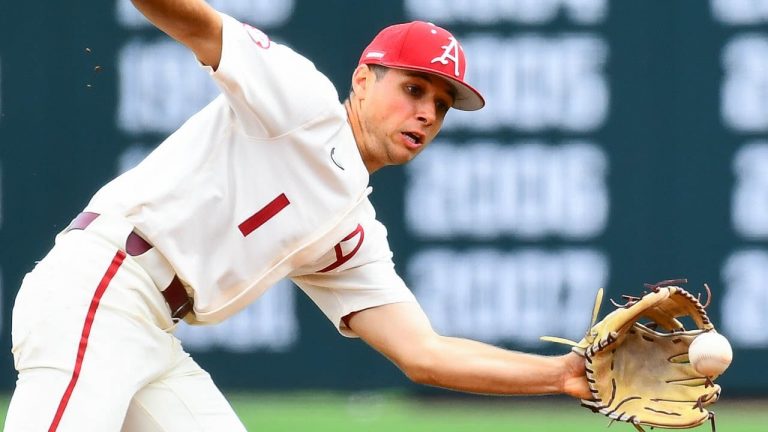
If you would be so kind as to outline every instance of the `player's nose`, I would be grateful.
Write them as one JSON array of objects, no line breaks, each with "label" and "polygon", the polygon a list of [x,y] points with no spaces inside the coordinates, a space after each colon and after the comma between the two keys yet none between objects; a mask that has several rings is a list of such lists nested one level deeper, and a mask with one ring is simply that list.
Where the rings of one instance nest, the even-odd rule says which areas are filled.
[{"label": "player's nose", "polygon": [[434,101],[430,100],[428,97],[419,102],[417,107],[416,116],[420,123],[424,124],[426,126],[431,126],[436,120],[437,116],[437,112],[436,107]]}]

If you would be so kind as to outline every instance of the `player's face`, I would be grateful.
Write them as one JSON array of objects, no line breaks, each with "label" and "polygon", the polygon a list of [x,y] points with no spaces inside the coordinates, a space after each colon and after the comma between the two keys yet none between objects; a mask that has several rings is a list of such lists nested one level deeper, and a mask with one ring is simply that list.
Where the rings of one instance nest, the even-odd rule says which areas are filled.
[{"label": "player's face", "polygon": [[396,165],[408,162],[421,152],[434,138],[441,128],[445,115],[454,101],[454,91],[452,86],[444,79],[431,74],[390,68],[383,76],[378,77],[366,88],[361,119],[368,138],[366,145],[366,166],[379,168],[386,165]]}]

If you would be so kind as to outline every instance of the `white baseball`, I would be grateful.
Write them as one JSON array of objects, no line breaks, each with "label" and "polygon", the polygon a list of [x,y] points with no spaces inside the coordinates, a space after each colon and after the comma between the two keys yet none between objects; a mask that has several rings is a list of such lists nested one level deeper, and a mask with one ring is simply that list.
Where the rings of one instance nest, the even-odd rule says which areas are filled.
[{"label": "white baseball", "polygon": [[731,345],[725,337],[712,331],[697,336],[693,341],[689,347],[689,360],[695,370],[701,374],[709,377],[722,374],[729,366],[732,360],[733,355]]}]

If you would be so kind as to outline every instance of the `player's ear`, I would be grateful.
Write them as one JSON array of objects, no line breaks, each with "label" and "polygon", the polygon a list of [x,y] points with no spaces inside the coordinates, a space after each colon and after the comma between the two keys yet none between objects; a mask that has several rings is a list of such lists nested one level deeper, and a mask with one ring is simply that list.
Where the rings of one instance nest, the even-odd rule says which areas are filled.
[{"label": "player's ear", "polygon": [[362,99],[366,98],[366,94],[370,87],[375,81],[375,76],[373,71],[366,64],[362,64],[357,67],[353,73],[351,86],[354,93],[358,98]]}]

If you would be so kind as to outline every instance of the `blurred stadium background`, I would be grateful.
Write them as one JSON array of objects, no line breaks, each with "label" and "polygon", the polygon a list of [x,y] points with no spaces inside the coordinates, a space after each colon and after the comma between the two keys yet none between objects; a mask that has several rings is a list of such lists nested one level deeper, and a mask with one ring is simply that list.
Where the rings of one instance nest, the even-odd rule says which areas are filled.
[{"label": "blurred stadium background", "polygon": [[[342,0],[210,0],[217,8],[257,27],[309,57],[334,82],[343,98],[360,52],[380,28],[395,22],[421,18],[445,26],[457,34],[469,56],[469,78],[487,97],[488,106],[478,114],[450,113],[441,137],[412,165],[377,172],[372,181],[379,218],[387,225],[398,268],[441,332],[546,355],[564,350],[537,341],[544,334],[579,338],[587,326],[594,290],[606,286],[608,296],[642,291],[642,283],[686,276],[694,293],[708,282],[714,295],[709,311],[716,325],[733,342],[736,360],[719,382],[726,388],[719,412],[724,431],[765,430],[768,389],[768,124],[768,0],[412,0],[364,1]],[[103,183],[134,165],[189,116],[215,96],[217,90],[189,53],[149,25],[126,0],[99,2],[0,2],[0,392],[10,394],[15,378],[10,347],[10,311],[21,278],[50,247],[54,234],[63,228]],[[359,341],[343,339],[299,290],[285,281],[234,319],[214,327],[178,330],[189,351],[209,370],[253,430],[486,430],[595,430],[608,422],[560,398],[469,398],[408,383],[394,367]]]}]

